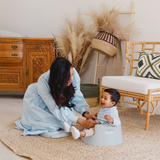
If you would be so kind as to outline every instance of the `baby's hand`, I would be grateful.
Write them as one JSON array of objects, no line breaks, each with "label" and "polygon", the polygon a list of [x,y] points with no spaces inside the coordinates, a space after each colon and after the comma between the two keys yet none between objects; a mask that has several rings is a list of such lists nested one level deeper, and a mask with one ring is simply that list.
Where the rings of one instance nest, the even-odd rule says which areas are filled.
[{"label": "baby's hand", "polygon": [[114,121],[113,118],[112,119],[109,115],[105,115],[104,118],[105,119],[109,122],[113,124]]}]

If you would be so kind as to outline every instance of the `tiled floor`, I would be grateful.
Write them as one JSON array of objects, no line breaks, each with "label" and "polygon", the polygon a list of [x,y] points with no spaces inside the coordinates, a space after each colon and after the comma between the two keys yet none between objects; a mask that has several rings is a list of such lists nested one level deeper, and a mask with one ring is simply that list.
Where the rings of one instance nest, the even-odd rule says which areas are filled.
[{"label": "tiled floor", "polygon": [[[0,131],[8,124],[14,120],[22,116],[23,111],[22,102],[22,96],[7,96],[9,95],[4,96],[0,95]],[[17,155],[10,149],[6,146],[0,141],[0,160],[29,160],[29,158],[22,157]]]}]

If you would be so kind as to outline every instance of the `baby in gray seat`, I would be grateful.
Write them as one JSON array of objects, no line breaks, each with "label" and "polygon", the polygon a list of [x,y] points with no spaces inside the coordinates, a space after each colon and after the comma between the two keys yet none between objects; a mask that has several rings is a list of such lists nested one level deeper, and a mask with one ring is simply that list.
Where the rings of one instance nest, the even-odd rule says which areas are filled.
[{"label": "baby in gray seat", "polygon": [[[114,89],[105,89],[101,97],[101,108],[98,113],[95,114],[95,115],[97,118],[96,122],[97,121],[101,124],[103,124],[108,123],[108,124],[116,126],[120,124],[121,122],[119,118],[118,111],[116,105],[119,101],[120,97],[120,95],[118,91]],[[71,126],[66,122],[64,122],[64,128],[65,132],[71,132],[74,139],[78,139],[80,137],[87,137],[91,136],[95,133],[94,128],[86,129],[80,131],[73,126]]]}]

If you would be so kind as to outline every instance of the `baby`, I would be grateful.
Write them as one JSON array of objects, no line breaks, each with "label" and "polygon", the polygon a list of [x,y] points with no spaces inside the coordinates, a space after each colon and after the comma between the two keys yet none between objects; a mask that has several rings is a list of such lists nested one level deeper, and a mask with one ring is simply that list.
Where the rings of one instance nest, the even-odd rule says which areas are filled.
[{"label": "baby", "polygon": [[[101,108],[98,113],[95,114],[95,115],[97,118],[96,122],[97,120],[100,124],[104,124],[107,123],[116,126],[120,124],[121,123],[118,115],[118,111],[116,105],[119,101],[120,97],[120,95],[118,91],[114,89],[105,89],[101,97]],[[73,126],[71,126],[66,122],[64,122],[64,128],[65,132],[71,132],[74,139],[78,139],[80,137],[88,137],[93,135],[95,131],[94,132],[94,128],[86,129],[80,131]]]}]

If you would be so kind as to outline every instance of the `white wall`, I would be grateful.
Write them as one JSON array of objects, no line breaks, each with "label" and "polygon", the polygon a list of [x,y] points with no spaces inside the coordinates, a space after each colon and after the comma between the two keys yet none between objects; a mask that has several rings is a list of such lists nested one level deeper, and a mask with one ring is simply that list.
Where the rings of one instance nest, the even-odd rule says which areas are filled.
[{"label": "white wall", "polygon": [[[65,15],[70,17],[74,19],[76,15],[78,9],[82,10],[82,13],[87,13],[90,6],[98,11],[102,10],[103,3],[106,3],[107,8],[111,8],[116,5],[117,9],[119,6],[121,11],[131,11],[132,0],[100,0],[96,1],[90,0],[26,0],[28,1],[22,0],[0,0],[0,29],[5,30],[26,34],[31,37],[52,37],[51,31],[52,33],[57,34],[61,27],[63,23]],[[142,29],[142,34],[133,39],[136,40],[159,40],[159,37],[157,33],[159,31],[160,23],[158,17],[160,14],[159,6],[160,2],[159,0],[135,0],[135,12],[134,21],[137,27]],[[125,20],[129,20],[128,17],[125,16]],[[87,19],[87,15],[84,15],[84,18]],[[86,21],[87,26],[88,21]]]},{"label": "white wall", "polygon": [[[133,0],[100,0],[96,1],[90,0],[26,0],[28,1],[22,0],[0,0],[0,30],[6,30],[28,35],[30,37],[52,37],[52,33],[56,35],[60,30],[63,24],[65,16],[66,16],[74,20],[78,9],[80,9],[84,13],[88,13],[89,6],[98,11],[102,11],[103,3],[105,3],[106,7],[110,9],[114,6],[119,7],[122,12],[127,11],[131,11],[132,4]],[[160,22],[158,18],[160,14],[159,6],[160,2],[159,0],[135,0],[135,13],[133,21],[135,22],[137,28],[141,28],[141,34],[137,35],[136,37],[132,37],[131,41],[159,41],[159,34],[158,34],[160,26]],[[95,56],[92,60],[91,66],[88,69],[82,76],[82,82],[87,83],[93,83]],[[122,22],[128,24],[130,21],[130,15],[123,15]],[[86,22],[86,26],[89,25],[89,17],[83,15],[85,22]],[[122,43],[122,50],[124,50],[124,43]],[[87,76],[89,72],[89,76]]]},{"label": "white wall", "polygon": [[[65,16],[69,17],[75,20],[78,9],[80,9],[82,13],[88,13],[89,7],[91,7],[98,11],[102,11],[103,3],[105,3],[106,7],[110,9],[114,6],[118,9],[120,6],[120,11],[125,12],[130,12],[132,7],[132,0],[72,0],[0,0],[0,30],[6,30],[22,34],[26,34],[30,37],[48,37],[48,38],[52,37],[52,33],[56,35],[58,34],[64,22]],[[160,27],[160,19],[159,21],[160,11],[159,7],[160,5],[160,0],[135,0],[135,14],[133,20],[136,26],[136,27],[140,29],[141,33],[131,38],[131,41],[160,41],[160,35],[159,31]],[[96,52],[93,52],[94,55],[91,61],[90,65],[85,72],[81,75],[82,83],[93,83],[95,63]],[[130,15],[123,15],[123,18],[120,18],[122,24],[126,24],[130,23]],[[88,17],[84,14],[83,16],[87,27],[90,22]],[[122,42],[122,50],[124,54],[125,42]],[[100,60],[102,62],[102,56]]]},{"label": "white wall", "polygon": [[[82,13],[88,13],[89,6],[101,12],[104,2],[106,7],[110,9],[114,6],[119,9],[123,12],[127,12],[131,11],[132,4],[133,0],[93,0],[34,0],[0,0],[0,30],[6,30],[22,34],[26,34],[30,37],[52,37],[52,33],[56,35],[58,34],[63,24],[65,16],[75,20],[76,16],[77,10],[80,9]],[[135,0],[135,14],[133,20],[137,28],[141,29],[141,34],[137,35],[136,37],[132,37],[131,41],[160,41],[159,34],[160,22],[159,18],[160,12],[159,8],[160,4],[160,0]],[[95,63],[96,52],[93,52],[94,56],[91,61],[90,65],[85,72],[81,75],[82,83],[93,83]],[[119,18],[121,19],[122,23],[126,24],[130,23],[130,15],[123,15],[123,18]],[[83,16],[87,27],[89,24],[89,17],[84,14]],[[122,50],[124,54],[125,41],[122,44]]]}]

